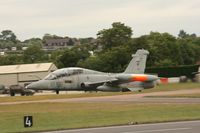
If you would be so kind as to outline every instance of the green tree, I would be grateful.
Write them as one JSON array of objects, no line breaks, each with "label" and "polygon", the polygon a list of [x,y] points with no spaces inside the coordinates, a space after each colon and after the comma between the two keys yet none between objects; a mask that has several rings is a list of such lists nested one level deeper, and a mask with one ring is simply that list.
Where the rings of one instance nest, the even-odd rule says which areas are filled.
[{"label": "green tree", "polygon": [[[42,37],[42,41],[45,42],[46,40],[53,39],[62,39],[64,38],[60,36],[54,35],[53,35],[46,33],[48,34],[46,34]],[[66,38],[69,38],[67,37],[63,37]]]},{"label": "green tree", "polygon": [[165,67],[174,66],[178,65],[171,60],[171,59],[162,59],[164,60],[160,60],[156,62],[155,63],[156,67]]},{"label": "green tree", "polygon": [[192,37],[195,38],[196,36],[196,34],[192,33],[194,34],[189,34],[184,31],[185,30],[180,30],[179,35],[178,33],[178,37],[183,39],[184,38]]},{"label": "green tree", "polygon": [[178,36],[180,38],[184,38],[188,36],[189,36],[184,30],[180,30]]},{"label": "green tree", "polygon": [[131,39],[132,33],[132,29],[124,24],[120,22],[116,22],[112,24],[112,28],[102,30],[98,32],[97,36],[98,44],[102,46],[103,48],[103,50],[109,50],[113,47],[120,46],[128,43]]},{"label": "green tree", "polygon": [[42,47],[43,44],[41,39],[39,38],[31,38],[26,40],[25,39],[24,43],[29,46],[32,45],[39,45],[37,46]]},{"label": "green tree", "polygon": [[[143,48],[149,50],[150,54],[148,57],[147,65],[148,67],[152,67],[166,65],[175,65],[182,64],[183,61],[182,60],[180,50],[178,45],[176,42],[176,38],[168,33],[151,32],[149,35],[145,35],[135,39],[134,38],[129,48],[131,51],[135,51],[140,48]],[[163,61],[164,60],[166,61]],[[171,63],[173,64],[170,64]]]},{"label": "green tree", "polygon": [[54,63],[58,68],[60,68],[64,67],[61,61],[60,62],[60,57],[64,54],[64,50],[55,50],[57,51],[53,51],[51,54],[50,59],[51,62],[55,62]]},{"label": "green tree", "polygon": [[15,43],[17,42],[17,38],[15,34],[10,30],[4,30],[1,32],[0,39],[3,40],[11,41]]},{"label": "green tree", "polygon": [[163,62],[162,60],[166,59],[170,62],[171,62],[175,65],[181,64],[182,62],[180,53],[178,45],[176,43],[176,38],[168,33],[165,33],[151,32],[149,36],[148,37],[148,44],[150,45],[150,49],[149,50],[151,54],[150,53],[149,58],[152,62],[152,65],[159,65],[159,62]]},{"label": "green tree", "polygon": [[79,63],[78,61],[77,66],[89,69],[102,71],[102,68],[105,68],[101,66],[103,65],[101,64],[103,64],[101,59],[97,56],[91,56],[87,58],[85,59],[87,60],[79,60]]},{"label": "green tree", "polygon": [[70,38],[68,44],[69,46],[73,46],[74,45],[74,41]]},{"label": "green tree", "polygon": [[77,66],[78,62],[81,61],[85,60],[88,56],[89,57],[90,54],[89,54],[88,50],[81,46],[77,46],[75,47],[71,48],[73,49],[65,49],[63,53],[56,59],[56,65],[57,63],[59,68],[66,67],[72,67]]},{"label": "green tree", "polygon": [[115,47],[110,50],[107,51],[96,56],[87,58],[85,61],[82,61],[77,64],[80,66],[86,68],[102,71],[107,72],[120,72],[124,71],[127,65],[131,58],[131,54],[128,52],[126,47],[122,47],[122,46],[120,47]]},{"label": "green tree", "polygon": [[30,45],[24,52],[24,62],[27,63],[33,63],[37,62],[48,61],[48,56],[44,54],[46,53],[41,49],[41,47],[37,45]]},{"label": "green tree", "polygon": [[0,56],[0,65],[9,65],[22,64],[23,62],[23,56],[21,55],[13,54],[9,54],[11,55],[4,56]]},{"label": "green tree", "polygon": [[198,61],[200,60],[200,55],[199,57],[200,51],[200,47],[197,43],[193,42],[195,38],[191,37],[189,37],[185,38],[177,39],[177,44],[179,45],[180,49],[181,55],[183,62],[182,64],[185,65],[189,65],[194,64]]}]

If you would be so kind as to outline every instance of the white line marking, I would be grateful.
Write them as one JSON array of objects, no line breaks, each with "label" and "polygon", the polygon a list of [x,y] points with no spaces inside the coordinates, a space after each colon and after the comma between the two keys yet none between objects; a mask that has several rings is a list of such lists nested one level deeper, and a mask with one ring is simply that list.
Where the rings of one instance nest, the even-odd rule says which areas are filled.
[{"label": "white line marking", "polygon": [[193,128],[175,128],[173,129],[165,129],[151,130],[146,130],[140,131],[126,132],[122,132],[125,133],[145,133],[158,132],[171,131],[184,130],[188,130]]}]

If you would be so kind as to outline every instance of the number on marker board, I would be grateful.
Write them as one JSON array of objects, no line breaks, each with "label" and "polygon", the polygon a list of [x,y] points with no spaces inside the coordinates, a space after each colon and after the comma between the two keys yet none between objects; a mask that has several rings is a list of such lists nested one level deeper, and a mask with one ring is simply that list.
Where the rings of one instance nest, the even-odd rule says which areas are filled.
[{"label": "number on marker board", "polygon": [[33,123],[33,119],[32,116],[24,116],[24,127],[32,127]]}]

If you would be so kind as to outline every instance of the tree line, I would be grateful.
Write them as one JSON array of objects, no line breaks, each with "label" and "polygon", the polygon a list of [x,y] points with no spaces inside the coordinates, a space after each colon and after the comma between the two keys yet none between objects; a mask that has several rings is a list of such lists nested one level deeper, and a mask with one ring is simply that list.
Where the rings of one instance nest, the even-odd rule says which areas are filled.
[{"label": "tree line", "polygon": [[[65,49],[49,52],[42,50],[43,39],[35,38],[30,39],[23,42],[19,41],[12,31],[6,33],[2,31],[0,35],[0,48],[5,42],[9,44],[18,45],[26,43],[29,48],[22,53],[24,54],[12,54],[5,56],[0,57],[0,65],[18,64],[25,63],[48,62],[54,62],[58,68],[68,67],[72,67],[76,66],[81,67],[108,72],[121,72],[124,70],[131,59],[131,55],[136,52],[137,49],[146,49],[151,53],[148,57],[147,64],[148,67],[178,66],[181,65],[192,65],[197,63],[200,59],[200,38],[194,34],[187,34],[184,30],[180,30],[177,37],[172,35],[168,33],[150,32],[149,34],[138,37],[133,38],[133,30],[128,26],[123,23],[119,22],[114,22],[111,26],[111,28],[105,29],[98,31],[97,36],[95,43],[92,43],[86,39],[81,39],[81,44],[70,49]],[[91,55],[91,50],[93,54]]]}]

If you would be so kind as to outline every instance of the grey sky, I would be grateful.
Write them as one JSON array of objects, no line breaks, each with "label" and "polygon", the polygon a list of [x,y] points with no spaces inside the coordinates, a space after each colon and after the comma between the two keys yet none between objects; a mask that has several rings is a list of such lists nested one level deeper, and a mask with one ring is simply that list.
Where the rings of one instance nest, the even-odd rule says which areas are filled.
[{"label": "grey sky", "polygon": [[134,33],[133,38],[142,35],[147,34],[151,31],[168,32],[174,35],[177,35],[180,29],[183,29],[189,33],[196,33],[198,36],[200,33],[200,0],[0,0],[0,31],[7,29],[11,29],[21,40],[28,39],[32,37],[42,37],[46,33],[54,34],[62,36],[79,37],[96,37],[97,31],[111,27],[112,23],[117,21],[122,22],[129,26],[133,29]]}]

